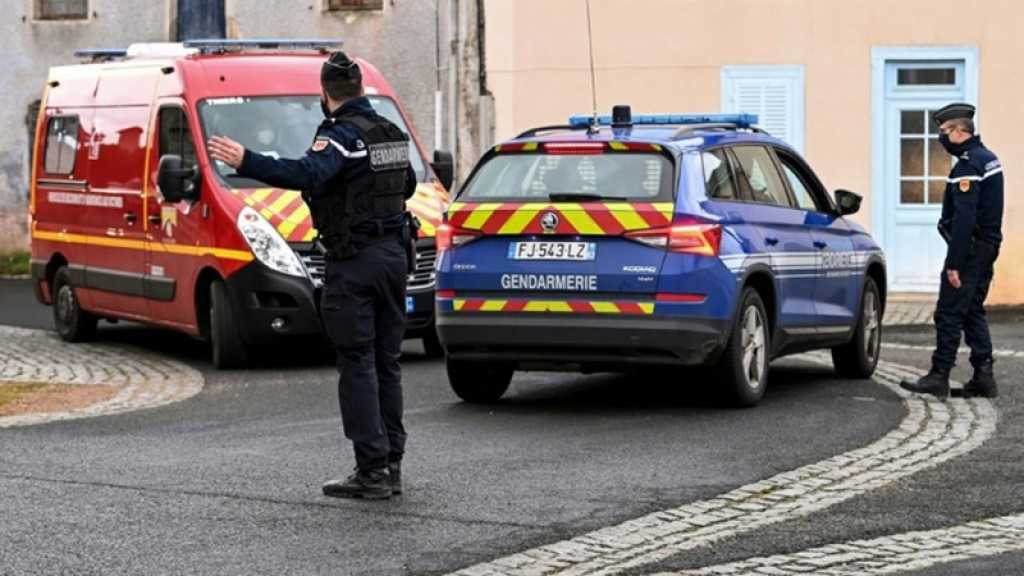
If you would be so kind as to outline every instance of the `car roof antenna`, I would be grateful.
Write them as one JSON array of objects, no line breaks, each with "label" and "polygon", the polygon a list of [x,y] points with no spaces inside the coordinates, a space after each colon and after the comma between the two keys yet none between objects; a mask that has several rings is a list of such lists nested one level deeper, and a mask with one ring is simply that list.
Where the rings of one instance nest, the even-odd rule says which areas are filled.
[{"label": "car roof antenna", "polygon": [[593,115],[591,123],[587,131],[588,134],[594,134],[598,133],[598,116],[596,86],[596,79],[594,62],[591,19],[590,0],[585,0],[586,4],[587,28],[587,33],[589,49],[590,78],[591,82],[592,95]]}]

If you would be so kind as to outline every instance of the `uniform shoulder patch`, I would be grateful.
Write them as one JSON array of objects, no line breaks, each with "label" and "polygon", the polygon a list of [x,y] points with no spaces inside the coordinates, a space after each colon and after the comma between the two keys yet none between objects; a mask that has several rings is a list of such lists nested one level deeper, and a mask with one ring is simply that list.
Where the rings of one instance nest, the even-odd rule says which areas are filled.
[{"label": "uniform shoulder patch", "polygon": [[970,190],[971,186],[971,182],[969,180],[963,179],[965,180],[960,180],[959,185],[959,190],[962,192],[967,192]]},{"label": "uniform shoulder patch", "polygon": [[330,144],[330,139],[326,137],[316,137],[310,149],[314,152],[321,152],[326,149]]}]

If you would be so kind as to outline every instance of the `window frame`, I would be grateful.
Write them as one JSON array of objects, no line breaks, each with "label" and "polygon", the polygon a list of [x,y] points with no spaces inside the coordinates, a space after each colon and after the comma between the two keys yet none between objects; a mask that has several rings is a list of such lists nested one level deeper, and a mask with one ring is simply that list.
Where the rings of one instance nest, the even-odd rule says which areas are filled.
[{"label": "window frame", "polygon": [[787,166],[785,159],[793,163],[792,167],[797,176],[808,190],[812,196],[817,208],[814,212],[829,214],[836,214],[836,208],[829,195],[827,189],[810,167],[808,163],[795,153],[772,145],[772,151],[776,159],[780,173],[783,177],[784,184],[789,190],[789,195],[796,205],[797,209],[807,211],[807,209],[799,206],[799,202],[795,193],[791,188],[788,179],[785,175],[784,170]]},{"label": "window frame", "polygon": [[[77,159],[81,146],[81,141],[79,137],[81,132],[81,120],[78,114],[56,114],[48,117],[46,124],[46,139],[42,157],[42,170],[44,174],[55,176],[72,176],[77,166]],[[58,156],[56,160],[57,171],[51,171],[47,163],[50,158],[51,138],[51,128],[56,120],[68,120],[72,118],[75,122],[74,143],[71,154],[71,165],[67,171],[60,171],[63,157],[61,151],[65,148],[60,140],[67,134],[67,126],[62,126],[59,133],[57,146]]]},{"label": "window frame", "polygon": [[43,22],[60,22],[64,21],[71,22],[79,22],[89,20],[90,10],[90,0],[81,0],[83,5],[83,9],[80,15],[76,14],[66,15],[68,14],[44,14],[46,5],[48,4],[48,0],[33,0],[33,20]]},{"label": "window frame", "polygon": [[[346,5],[341,3],[345,0],[323,0],[322,11],[326,13],[364,12],[383,12],[385,5],[384,0],[365,0],[367,5]],[[339,5],[332,5],[337,1]]]}]

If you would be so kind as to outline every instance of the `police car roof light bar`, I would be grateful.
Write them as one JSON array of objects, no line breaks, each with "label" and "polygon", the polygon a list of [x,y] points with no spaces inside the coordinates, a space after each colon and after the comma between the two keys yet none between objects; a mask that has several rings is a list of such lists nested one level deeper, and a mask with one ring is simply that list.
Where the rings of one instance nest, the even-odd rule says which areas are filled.
[{"label": "police car roof light bar", "polygon": [[97,49],[79,49],[74,51],[73,55],[78,58],[87,58],[94,62],[108,61],[119,58],[125,58],[129,55],[127,49],[107,48],[99,48]]},{"label": "police car roof light bar", "polygon": [[[758,121],[758,115],[745,113],[737,114],[656,114],[634,115],[631,122],[635,126],[680,126],[705,124],[730,125],[740,129],[753,128]],[[575,115],[569,118],[569,125],[576,128],[589,126],[593,121],[593,117],[586,115]],[[597,118],[598,125],[611,126],[614,119],[608,115],[602,115]]]},{"label": "police car roof light bar", "polygon": [[325,52],[340,49],[343,44],[343,40],[308,38],[253,38],[249,39],[196,39],[183,42],[184,48],[194,48],[203,53],[224,53],[230,51],[239,51],[249,49],[315,50]]}]

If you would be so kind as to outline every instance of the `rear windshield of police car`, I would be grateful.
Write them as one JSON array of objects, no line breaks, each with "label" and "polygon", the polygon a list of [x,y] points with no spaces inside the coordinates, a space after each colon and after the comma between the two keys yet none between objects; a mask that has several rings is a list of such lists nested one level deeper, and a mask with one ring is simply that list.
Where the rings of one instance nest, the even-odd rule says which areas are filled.
[{"label": "rear windshield of police car", "polygon": [[660,154],[631,152],[578,155],[563,155],[536,153],[497,154],[480,166],[458,198],[467,201],[573,201],[572,196],[580,194],[580,200],[614,200],[634,202],[649,202],[673,199],[673,164],[669,158]]}]

